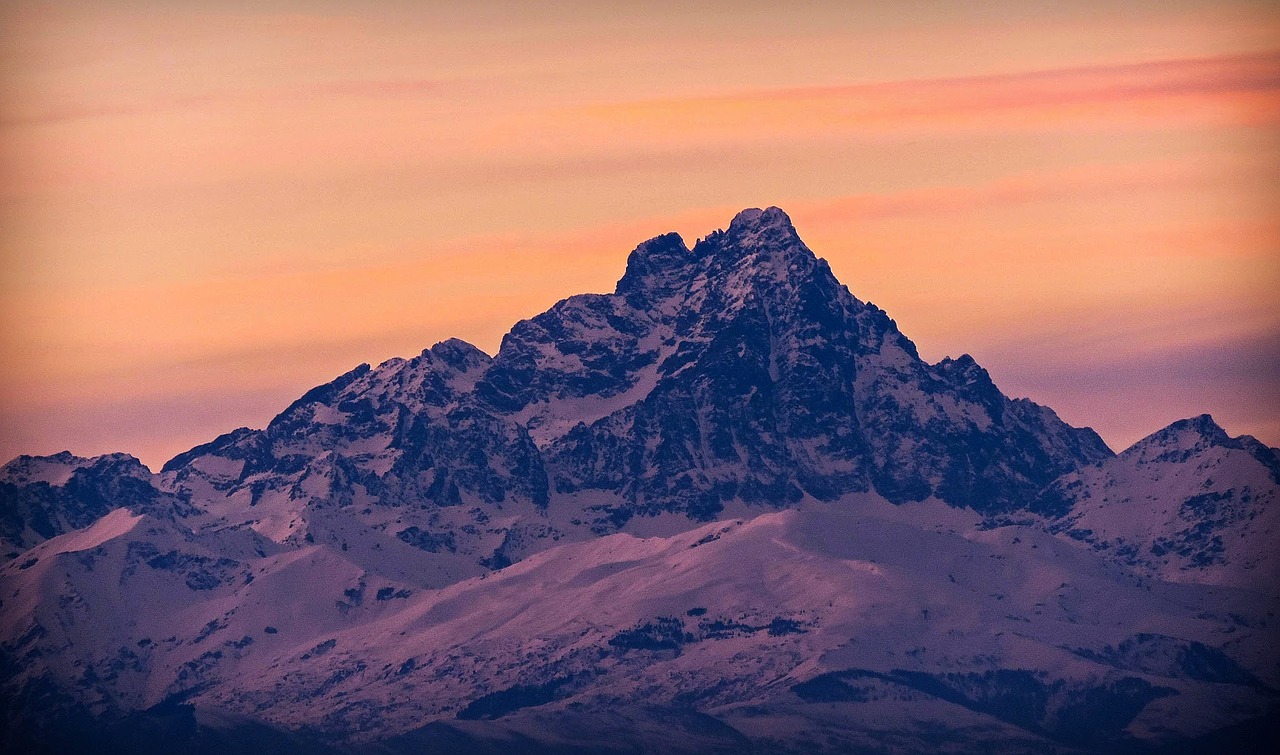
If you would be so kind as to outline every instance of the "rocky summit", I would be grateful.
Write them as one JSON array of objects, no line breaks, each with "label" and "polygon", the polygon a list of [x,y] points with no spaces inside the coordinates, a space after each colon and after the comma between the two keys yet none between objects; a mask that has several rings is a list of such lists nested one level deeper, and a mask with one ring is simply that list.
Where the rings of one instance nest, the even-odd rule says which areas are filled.
[{"label": "rocky summit", "polygon": [[171,459],[157,475],[128,455],[20,457],[0,469],[0,711],[5,751],[518,752],[1052,752],[1246,750],[1274,733],[1280,704],[1277,451],[1248,436],[1232,437],[1207,415],[1174,423],[1116,456],[1091,429],[1072,427],[1032,400],[1006,397],[969,355],[928,364],[885,311],[855,297],[804,243],[783,210],[747,210],[691,247],[671,233],[638,245],[613,293],[576,295],[511,328],[494,357],[454,338],[410,358],[359,367],[306,393],[261,429],[240,428]]}]

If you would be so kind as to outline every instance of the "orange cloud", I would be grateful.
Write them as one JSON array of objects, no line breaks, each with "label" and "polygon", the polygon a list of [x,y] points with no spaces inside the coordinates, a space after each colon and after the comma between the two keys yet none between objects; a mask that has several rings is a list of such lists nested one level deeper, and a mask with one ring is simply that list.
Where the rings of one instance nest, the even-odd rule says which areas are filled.
[{"label": "orange cloud", "polygon": [[675,131],[687,135],[710,129],[759,135],[783,128],[812,133],[850,129],[933,128],[975,125],[1014,130],[1102,118],[1149,121],[1223,121],[1257,124],[1280,123],[1280,51],[1257,54],[1183,59],[1121,65],[1090,66],[997,75],[944,78],[842,86],[784,88],[711,97],[660,99],[598,105],[583,110],[584,115],[615,126]]},{"label": "orange cloud", "polygon": [[384,98],[408,98],[426,95],[438,96],[448,91],[454,81],[422,78],[398,79],[341,79],[308,83],[288,88],[257,91],[231,91],[193,95],[176,95],[158,96],[138,102],[91,105],[75,103],[61,103],[55,106],[10,104],[6,112],[0,109],[0,128],[48,124],[96,118],[128,116],[211,106],[279,104],[282,99]]},{"label": "orange cloud", "polygon": [[1255,187],[1280,195],[1280,181],[1276,181],[1276,165],[1269,161],[1261,163],[1228,155],[1209,155],[1196,158],[1151,160],[1139,162],[1075,165],[1059,170],[1030,172],[1007,175],[988,182],[957,185],[929,186],[889,193],[870,193],[805,202],[795,205],[792,214],[804,219],[805,225],[868,219],[972,212],[989,208],[1087,198],[1093,201],[1104,200],[1135,192],[1160,192],[1214,189],[1220,191],[1239,185]]}]

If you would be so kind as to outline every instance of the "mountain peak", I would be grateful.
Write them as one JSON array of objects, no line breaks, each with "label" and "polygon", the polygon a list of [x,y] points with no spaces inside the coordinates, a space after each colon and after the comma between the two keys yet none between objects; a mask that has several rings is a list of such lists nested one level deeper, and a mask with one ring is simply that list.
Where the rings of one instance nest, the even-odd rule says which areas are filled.
[{"label": "mountain peak", "polygon": [[1193,436],[1211,445],[1223,445],[1229,443],[1230,437],[1224,429],[1214,420],[1210,414],[1206,413],[1197,416],[1175,421],[1165,428],[1153,434],[1150,438],[1160,436],[1166,439],[1176,437]]},{"label": "mountain peak", "polygon": [[150,475],[150,470],[132,455],[118,452],[89,457],[81,457],[65,450],[55,454],[44,456],[21,455],[0,467],[0,482],[11,482],[23,484],[34,482],[46,482],[56,486],[64,484],[75,473],[82,469],[107,470],[130,476]]},{"label": "mountain peak", "polygon": [[995,391],[996,389],[988,371],[984,368],[970,355],[966,353],[957,358],[946,357],[935,366],[941,373],[950,376],[954,384],[960,386],[969,386],[978,385],[989,391]]},{"label": "mountain peak", "polygon": [[618,283],[616,291],[620,294],[632,293],[643,289],[668,292],[683,284],[687,277],[686,267],[695,259],[680,234],[666,233],[650,239],[638,245],[629,255],[625,273]]},{"label": "mountain peak", "polygon": [[789,216],[778,207],[772,206],[765,209],[749,208],[740,212],[734,217],[725,231],[711,234],[694,248],[697,254],[712,254],[728,249],[749,253],[762,249],[784,249],[796,247],[805,248]]},{"label": "mountain peak", "polygon": [[1238,446],[1222,427],[1216,423],[1208,413],[1176,421],[1166,427],[1151,434],[1131,446],[1124,454],[1148,456],[1153,453],[1160,455],[1175,451],[1180,452],[1191,453],[1214,447],[1234,447]]},{"label": "mountain peak", "polygon": [[1139,441],[1124,452],[1125,456],[1157,461],[1176,460],[1214,448],[1234,449],[1248,453],[1264,466],[1276,484],[1280,484],[1280,450],[1269,447],[1249,435],[1231,437],[1208,413],[1179,420]]},{"label": "mountain peak", "polygon": [[747,232],[758,232],[774,228],[795,231],[789,216],[780,207],[772,206],[764,209],[754,208],[747,208],[738,213],[731,221],[728,231],[731,235]]},{"label": "mountain peak", "polygon": [[474,367],[486,365],[492,359],[487,354],[472,344],[459,338],[449,338],[435,344],[428,350],[432,355],[460,372],[465,372]]},{"label": "mountain peak", "polygon": [[616,293],[644,298],[654,294],[661,298],[680,289],[690,282],[697,264],[715,256],[725,260],[734,260],[759,251],[785,251],[799,249],[811,254],[800,238],[788,215],[775,205],[765,209],[751,208],[742,210],[731,221],[727,229],[713,232],[690,249],[678,233],[666,233],[639,244],[628,257],[626,272],[617,284]]},{"label": "mountain peak", "polygon": [[1181,430],[1191,430],[1209,438],[1226,437],[1226,432],[1207,412],[1193,417],[1173,422],[1168,428],[1177,428]]}]

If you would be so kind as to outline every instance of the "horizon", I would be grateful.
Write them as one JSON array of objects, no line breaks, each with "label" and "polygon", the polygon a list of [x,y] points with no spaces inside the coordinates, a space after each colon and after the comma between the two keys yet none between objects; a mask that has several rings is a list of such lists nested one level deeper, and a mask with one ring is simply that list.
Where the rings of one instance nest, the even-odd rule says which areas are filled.
[{"label": "horizon", "polygon": [[811,3],[780,13],[761,3],[738,4],[736,14],[674,7],[653,14],[576,2],[550,7],[487,2],[465,9],[388,2],[375,8],[335,0],[269,4],[190,3],[157,11],[143,3],[15,2],[0,11],[0,296],[6,366],[0,373],[0,460],[67,450],[81,456],[124,451],[152,467],[236,427],[261,427],[298,396],[363,362],[375,364],[456,336],[492,355],[510,326],[573,294],[611,290],[636,243],[666,232],[701,238],[745,207],[781,206],[802,238],[857,298],[884,308],[929,362],[970,353],[1003,391],[1050,407],[1072,425],[1093,427],[1116,452],[1177,420],[1209,412],[1228,432],[1280,446],[1280,317],[1273,303],[1280,278],[1280,95],[1280,11],[1259,2],[1085,3],[1069,8],[1006,1],[984,7]]}]

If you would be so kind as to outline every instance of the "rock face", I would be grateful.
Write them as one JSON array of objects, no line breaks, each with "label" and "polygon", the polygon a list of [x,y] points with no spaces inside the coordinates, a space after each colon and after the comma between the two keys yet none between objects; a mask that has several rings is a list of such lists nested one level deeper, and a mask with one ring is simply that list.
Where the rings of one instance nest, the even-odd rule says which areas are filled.
[{"label": "rock face", "polygon": [[1240,747],[1277,715],[1277,452],[1249,437],[1231,438],[1206,416],[1175,423],[1115,457],[1092,430],[1071,428],[1046,407],[1004,396],[970,356],[927,364],[884,311],[856,299],[803,243],[781,209],[747,210],[690,249],[673,233],[638,246],[613,294],[574,296],[513,327],[494,358],[462,341],[443,341],[411,359],[362,366],[305,394],[260,430],[241,428],[173,458],[156,476],[131,457],[21,457],[0,470],[5,563],[0,568],[0,718],[7,751],[323,751],[551,751],[1111,751],[1135,747]]},{"label": "rock face", "polygon": [[[855,299],[801,240],[781,209],[739,213],[726,231],[714,233],[688,251],[677,236],[663,236],[636,248],[613,297],[574,297],[511,333],[478,390],[500,381],[512,409],[523,409],[542,426],[570,427],[558,437],[547,433],[548,462],[556,492],[605,491],[618,495],[621,516],[676,510],[698,519],[713,517],[731,499],[776,505],[809,496],[823,500],[872,489],[896,503],[933,497],[988,513],[1021,508],[1044,485],[1061,474],[1111,454],[1095,432],[1069,427],[1043,406],[1006,399],[970,356],[929,366],[884,311]],[[580,354],[592,377],[587,386],[599,395],[636,397],[605,415],[566,416],[553,401],[577,396],[577,386],[560,388],[550,405],[529,410],[541,374]],[[590,347],[604,333],[604,351]]]}]

